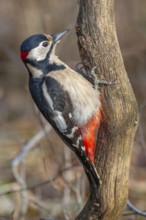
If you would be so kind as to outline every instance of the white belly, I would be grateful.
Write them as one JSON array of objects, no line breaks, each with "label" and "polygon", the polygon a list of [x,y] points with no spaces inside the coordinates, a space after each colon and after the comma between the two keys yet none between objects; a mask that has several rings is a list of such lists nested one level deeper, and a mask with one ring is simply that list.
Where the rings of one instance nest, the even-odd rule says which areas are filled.
[{"label": "white belly", "polygon": [[72,115],[76,125],[78,126],[82,126],[88,122],[89,120],[94,114],[96,112],[100,109],[101,105],[100,100],[100,95],[99,91],[95,90],[90,83],[79,74],[69,68],[66,68],[68,69],[62,71],[52,72],[48,75],[55,79],[61,83],[64,90],[67,91],[70,96],[71,102],[72,100],[73,110]]}]

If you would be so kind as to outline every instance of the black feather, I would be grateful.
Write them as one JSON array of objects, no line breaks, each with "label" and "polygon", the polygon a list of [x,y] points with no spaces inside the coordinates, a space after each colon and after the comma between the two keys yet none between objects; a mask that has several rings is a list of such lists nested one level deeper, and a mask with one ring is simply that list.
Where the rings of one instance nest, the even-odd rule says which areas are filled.
[{"label": "black feather", "polygon": [[[71,150],[73,150],[78,157],[83,166],[90,183],[91,191],[92,191],[91,195],[96,197],[97,199],[98,195],[98,188],[100,184],[98,175],[95,167],[90,160],[88,156],[84,145],[82,139],[81,132],[80,130],[72,119],[69,114],[73,112],[73,108],[71,100],[69,94],[65,91],[63,89],[59,82],[50,76],[44,76],[44,77],[36,79],[37,78],[31,78],[30,76],[30,84],[29,82],[30,91],[34,100],[40,111],[44,116],[49,123],[50,123],[57,133],[61,138],[68,146]],[[44,83],[47,89],[47,92],[51,99],[53,104],[53,110],[47,101],[43,92],[43,87]],[[62,113],[61,114],[62,119],[66,122],[67,128],[61,130],[59,125],[63,122],[60,122],[60,118],[57,118],[56,112]],[[75,127],[75,131],[73,135],[71,135],[73,130]]]},{"label": "black feather", "polygon": [[62,112],[64,111],[66,99],[66,96],[64,91],[60,84],[54,79],[50,77],[45,77],[45,81],[44,81],[47,88],[48,93],[50,96],[53,102],[54,111],[55,110]]},{"label": "black feather", "polygon": [[45,35],[41,34],[35,34],[37,35],[33,35],[27,38],[27,39],[23,41],[20,47],[21,52],[22,51],[26,51],[28,52],[39,45],[40,43],[40,42],[44,41],[48,41],[47,37]]},{"label": "black feather", "polygon": [[45,75],[52,71],[56,71],[63,70],[67,67],[63,66],[65,65],[53,63],[49,63],[49,61],[46,57],[45,59],[41,61],[31,60],[27,60],[27,58],[25,62],[28,63],[34,67],[42,71],[44,74]]}]

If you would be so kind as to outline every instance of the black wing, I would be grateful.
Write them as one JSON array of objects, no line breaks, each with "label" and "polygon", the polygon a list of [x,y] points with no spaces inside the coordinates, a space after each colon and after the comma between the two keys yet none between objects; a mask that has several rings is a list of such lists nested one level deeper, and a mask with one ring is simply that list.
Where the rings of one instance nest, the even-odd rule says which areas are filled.
[{"label": "black wing", "polygon": [[59,82],[53,78],[49,77],[46,77],[42,86],[43,93],[45,100],[49,106],[49,107],[52,111],[52,114],[53,120],[55,123],[60,132],[64,133],[64,131],[65,133],[70,123],[73,123],[70,118],[70,114],[72,111],[72,104],[69,96],[66,91],[65,92]]},{"label": "black wing", "polygon": [[45,97],[48,93],[48,98],[46,98],[48,102],[52,109],[53,115],[53,119],[55,123],[56,127],[52,125],[58,134],[67,145],[75,152],[83,166],[88,177],[91,185],[91,190],[95,190],[95,189],[99,184],[99,177],[96,170],[95,166],[91,162],[87,154],[86,149],[84,145],[82,140],[82,136],[79,128],[74,124],[74,120],[72,118],[72,114],[71,114],[73,109],[71,101],[69,96],[66,91],[64,91],[60,84],[54,79],[50,77],[46,77],[45,81],[44,82],[44,95]]}]

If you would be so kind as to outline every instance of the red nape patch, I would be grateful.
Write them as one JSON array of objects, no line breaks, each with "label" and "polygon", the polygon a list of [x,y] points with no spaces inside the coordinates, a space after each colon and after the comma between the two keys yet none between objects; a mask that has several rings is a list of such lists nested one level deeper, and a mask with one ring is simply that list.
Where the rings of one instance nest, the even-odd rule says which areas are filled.
[{"label": "red nape patch", "polygon": [[22,60],[25,60],[27,58],[28,54],[28,52],[26,51],[21,51],[20,56]]}]

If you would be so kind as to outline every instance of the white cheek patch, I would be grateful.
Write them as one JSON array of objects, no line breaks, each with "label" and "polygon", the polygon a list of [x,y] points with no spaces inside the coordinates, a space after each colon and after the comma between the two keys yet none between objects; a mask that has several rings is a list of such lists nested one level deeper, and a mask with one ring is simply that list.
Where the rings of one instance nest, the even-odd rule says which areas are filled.
[{"label": "white cheek patch", "polygon": [[46,47],[41,46],[43,45],[39,45],[39,46],[35,48],[30,51],[27,57],[28,59],[32,59],[38,61],[44,60],[46,58],[47,54],[49,51],[51,47],[52,43],[48,43],[50,44]]}]

